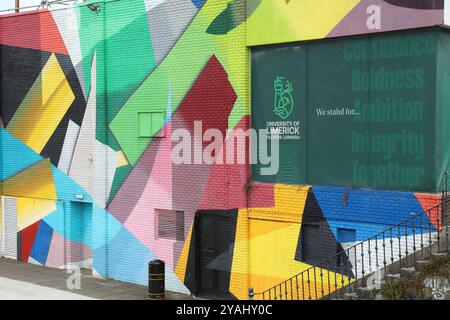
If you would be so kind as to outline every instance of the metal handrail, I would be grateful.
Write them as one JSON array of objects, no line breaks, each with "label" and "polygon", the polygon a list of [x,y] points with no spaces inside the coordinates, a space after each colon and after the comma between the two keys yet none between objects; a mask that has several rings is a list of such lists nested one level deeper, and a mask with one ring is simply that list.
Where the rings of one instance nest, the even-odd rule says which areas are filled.
[{"label": "metal handrail", "polygon": [[[448,217],[447,207],[450,199],[443,199],[441,203],[388,228],[383,231],[320,262],[276,285],[261,292],[254,293],[253,288],[249,288],[249,298],[267,300],[307,300],[327,298],[338,298],[343,295],[346,287],[365,279],[374,274],[383,277],[389,272],[388,267],[393,274],[396,263],[400,268],[404,265],[408,266],[410,262],[416,263],[419,254],[423,261],[427,253],[432,254],[431,249],[433,243],[437,242],[438,250],[441,246],[441,232],[445,223],[446,252],[449,248]],[[432,227],[432,219],[434,219],[435,227]],[[447,188],[445,188],[445,192],[447,196]]]}]

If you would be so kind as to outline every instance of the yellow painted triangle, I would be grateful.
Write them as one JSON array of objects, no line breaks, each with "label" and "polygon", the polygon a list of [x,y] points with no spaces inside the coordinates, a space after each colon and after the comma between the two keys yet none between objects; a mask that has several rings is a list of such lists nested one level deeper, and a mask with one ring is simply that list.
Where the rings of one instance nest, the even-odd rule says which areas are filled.
[{"label": "yellow painted triangle", "polygon": [[[251,217],[272,221],[272,220],[301,223],[301,221],[310,186],[297,186],[276,184],[274,188],[274,206],[270,208],[250,208],[249,211]],[[269,224],[263,228],[258,230],[263,233],[271,230],[271,228],[277,228],[277,226]]]},{"label": "yellow painted triangle", "polygon": [[361,0],[295,0],[287,2],[279,0],[263,0],[255,12],[251,15],[247,21],[247,45],[254,45],[288,42],[323,38],[327,36],[337,25]]},{"label": "yellow painted triangle", "polygon": [[191,226],[190,230],[185,240],[183,248],[179,258],[175,269],[175,273],[182,283],[185,279],[185,274],[188,260],[189,252],[191,241],[193,226]]},{"label": "yellow painted triangle", "polygon": [[3,194],[9,196],[24,196],[32,198],[51,199],[57,199],[56,193],[56,189],[54,184],[52,170],[50,161],[47,159],[37,163],[3,182]]},{"label": "yellow painted triangle", "polygon": [[17,222],[18,230],[21,230],[38,221],[47,215],[56,210],[56,189],[54,184],[52,170],[50,161],[48,159],[39,162],[5,181],[2,184],[4,195],[17,197],[16,207],[17,211]]}]

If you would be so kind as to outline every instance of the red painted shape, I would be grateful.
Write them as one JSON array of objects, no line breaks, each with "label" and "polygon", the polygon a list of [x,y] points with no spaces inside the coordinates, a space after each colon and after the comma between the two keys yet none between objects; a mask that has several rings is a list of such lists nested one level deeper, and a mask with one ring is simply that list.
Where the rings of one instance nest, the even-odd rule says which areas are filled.
[{"label": "red painted shape", "polygon": [[[228,75],[218,59],[213,55],[210,59],[181,103],[171,121],[171,132],[181,128],[190,132],[194,142],[192,146],[192,164],[172,165],[172,203],[175,208],[188,208],[197,209],[203,194],[208,188],[209,175],[215,166],[202,162],[195,164],[195,144],[201,146],[203,151],[210,142],[202,140],[202,135],[209,129],[215,129],[220,131],[225,138],[228,127],[228,118],[237,98],[235,91],[228,79]],[[217,178],[216,192],[227,194],[227,178],[220,173]],[[201,135],[196,138],[194,128],[195,122],[201,122],[202,126]],[[208,206],[211,209],[218,209],[223,199],[224,198],[216,198],[215,205]]]},{"label": "red painted shape", "polygon": [[6,15],[0,17],[0,44],[9,46],[33,49],[63,54],[68,56],[68,52],[57,26],[51,14],[48,10],[43,10],[38,12]]},{"label": "red painted shape", "polygon": [[21,246],[20,261],[27,262],[28,262],[29,257],[39,226],[41,220],[40,220],[35,223],[29,226],[21,231]]},{"label": "red painted shape", "polygon": [[428,194],[416,193],[415,195],[417,199],[421,205],[424,211],[426,211],[430,210],[427,214],[429,217],[432,224],[437,228],[442,229],[441,225],[437,226],[437,219],[438,215],[440,217],[442,213],[440,209],[441,208],[436,209],[432,209],[441,203],[442,199],[440,195],[434,194]]},{"label": "red painted shape", "polygon": [[[206,186],[202,195],[198,210],[210,210],[217,209],[226,210],[238,208],[255,207],[274,207],[274,184],[267,184],[263,186],[257,183],[247,184],[250,180],[249,149],[248,140],[246,145],[245,164],[239,164],[237,154],[237,144],[235,140],[234,147],[234,164],[214,164]],[[250,128],[250,116],[244,116],[232,130],[246,130]],[[226,159],[227,146],[230,142],[229,138],[222,147],[223,159]],[[247,192],[249,197],[247,199]]]},{"label": "red painted shape", "polygon": [[267,208],[275,206],[275,184],[258,182],[253,182],[251,188],[248,207],[251,208]]},{"label": "red painted shape", "polygon": [[[237,164],[237,143],[234,144],[234,160],[233,164],[226,164],[227,145],[231,144],[228,138],[222,146],[221,154],[215,155],[224,162],[221,164],[213,164],[211,172],[206,186],[202,195],[198,210],[206,210],[219,209],[224,210],[247,207],[247,199],[245,189],[245,185],[249,178],[249,165],[248,140],[246,144],[245,164]],[[250,119],[247,115],[239,121],[234,130],[247,130],[249,127]]]},{"label": "red painted shape", "polygon": [[[225,135],[228,127],[228,117],[235,103],[237,96],[228,79],[227,73],[215,55],[212,55],[210,59],[181,103],[171,121],[171,131],[181,128],[188,130],[192,134],[194,134],[194,121],[202,121],[202,133],[211,128],[218,129]],[[210,143],[203,142],[203,148]]]}]

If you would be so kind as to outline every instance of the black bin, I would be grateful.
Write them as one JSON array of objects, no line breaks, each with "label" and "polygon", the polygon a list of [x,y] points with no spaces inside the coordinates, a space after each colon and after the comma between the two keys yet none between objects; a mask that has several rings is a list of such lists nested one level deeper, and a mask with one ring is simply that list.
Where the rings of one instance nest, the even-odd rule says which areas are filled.
[{"label": "black bin", "polygon": [[161,260],[154,260],[149,263],[149,271],[148,296],[150,300],[163,300],[165,297],[165,262]]}]

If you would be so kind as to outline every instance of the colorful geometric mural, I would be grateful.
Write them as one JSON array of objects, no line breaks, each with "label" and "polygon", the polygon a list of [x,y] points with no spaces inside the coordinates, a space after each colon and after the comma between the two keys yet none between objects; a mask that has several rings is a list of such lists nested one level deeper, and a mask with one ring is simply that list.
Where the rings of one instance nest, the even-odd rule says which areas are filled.
[{"label": "colorful geometric mural", "polygon": [[[294,9],[289,17],[299,22],[280,39],[270,31],[265,39],[254,31],[270,9],[278,21],[283,21],[285,12],[267,4],[271,1],[213,0],[140,0],[116,1],[100,0],[100,11],[93,11],[84,3],[62,10],[32,12],[0,17],[0,44],[1,162],[0,174],[3,216],[16,216],[17,260],[57,268],[66,268],[74,264],[91,269],[95,275],[143,285],[148,281],[148,261],[159,259],[166,261],[166,286],[168,290],[205,296],[246,299],[248,287],[261,291],[303,270],[352,242],[362,240],[414,213],[418,213],[441,200],[436,195],[356,189],[350,192],[344,187],[310,186],[252,182],[249,164],[205,163],[175,164],[172,160],[176,132],[181,129],[194,137],[194,143],[202,148],[209,144],[195,135],[197,121],[202,121],[201,136],[210,129],[217,129],[227,138],[217,144],[217,153],[226,154],[232,138],[226,135],[228,129],[250,129],[249,50],[246,43],[248,36],[252,44],[325,37],[339,25],[345,31],[345,18],[364,1],[345,1],[346,5],[333,5],[332,15],[328,1],[298,1],[309,9],[304,11],[309,20],[298,19]],[[319,224],[321,229],[316,256],[304,259],[305,234],[310,234],[310,224]],[[424,8],[424,24],[434,23],[442,10]],[[328,281],[342,281],[342,275],[351,276],[354,271],[350,265],[342,274],[330,269]],[[355,237],[342,237],[339,228],[354,229]],[[320,23],[321,27],[302,30],[302,23]],[[407,14],[399,1],[383,1],[399,8],[401,14]],[[264,30],[271,26],[277,35],[280,29],[266,20]],[[319,7],[324,15],[318,18],[310,12],[320,12]]]}]

